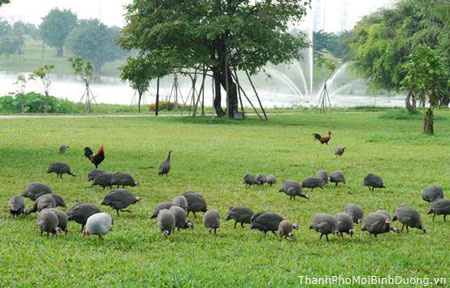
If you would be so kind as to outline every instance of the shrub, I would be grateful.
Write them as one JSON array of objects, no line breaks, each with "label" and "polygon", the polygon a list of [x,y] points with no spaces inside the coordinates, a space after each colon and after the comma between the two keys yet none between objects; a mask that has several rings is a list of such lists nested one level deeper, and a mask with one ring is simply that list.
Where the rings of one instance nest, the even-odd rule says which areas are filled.
[{"label": "shrub", "polygon": [[[174,102],[159,101],[159,110],[165,110],[170,111],[175,110],[176,106]],[[178,104],[177,110],[192,110],[192,106],[190,105],[188,105]],[[156,104],[150,104],[149,107],[149,111],[155,111],[156,107]]]},{"label": "shrub", "polygon": [[[48,100],[48,113],[75,113],[80,112],[80,108],[74,103],[70,101],[65,99],[60,99],[49,95]],[[4,113],[21,113],[22,111],[21,105],[22,101],[22,94],[11,94],[7,96],[0,97],[0,111]],[[33,92],[30,92],[23,95],[24,103],[24,112],[29,113],[40,113],[43,111],[44,95]]]}]

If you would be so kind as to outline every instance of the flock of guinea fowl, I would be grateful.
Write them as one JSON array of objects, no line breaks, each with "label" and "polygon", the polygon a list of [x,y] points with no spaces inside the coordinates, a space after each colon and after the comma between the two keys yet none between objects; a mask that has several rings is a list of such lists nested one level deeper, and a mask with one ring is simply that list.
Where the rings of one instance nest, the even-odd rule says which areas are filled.
[{"label": "flock of guinea fowl", "polygon": [[[74,221],[80,224],[82,236],[97,235],[101,238],[112,230],[113,218],[109,213],[102,212],[96,205],[89,203],[80,203],[72,207],[67,214],[56,207],[67,207],[61,195],[52,193],[52,189],[44,183],[34,182],[28,185],[21,196],[12,196],[8,203],[10,213],[15,217],[21,214],[28,215],[38,211],[37,223],[42,237],[44,233],[56,235],[62,232],[68,233],[68,221]],[[361,230],[369,232],[371,236],[393,231],[398,233],[403,232],[404,226],[409,233],[409,227],[421,229],[425,234],[427,230],[422,224],[420,213],[410,206],[399,206],[393,218],[387,211],[381,210],[375,211],[364,218],[364,213],[360,205],[348,204],[344,209],[345,211],[334,216],[324,213],[315,214],[310,228],[320,233],[320,239],[325,235],[327,242],[329,234],[343,237],[344,232],[352,237],[354,230],[354,224],[362,225]],[[221,223],[221,216],[219,211],[207,208],[206,202],[202,195],[193,191],[188,191],[168,202],[157,204],[150,218],[157,218],[157,224],[165,239],[177,229],[193,228],[193,223],[187,219],[191,211],[196,219],[196,212],[204,212],[203,224],[208,231],[215,234]],[[109,173],[97,168],[105,158],[103,144],[95,155],[89,147],[84,148],[84,154],[96,168],[88,174],[88,181],[93,181],[93,186],[98,185],[103,188],[117,186],[102,199],[101,204],[113,208],[119,217],[119,212],[132,212],[125,208],[141,200],[124,187],[138,185],[131,175],[126,173]],[[239,222],[242,227],[246,224],[250,224],[250,229],[256,229],[265,232],[278,232],[281,238],[293,238],[293,229],[298,229],[298,225],[285,219],[277,213],[266,211],[255,213],[249,208],[244,206],[230,207],[225,220],[235,220],[234,229]],[[308,195],[303,193],[305,189],[322,188],[330,182],[335,184],[346,183],[344,174],[340,171],[334,171],[329,175],[325,170],[319,170],[314,177],[305,179],[302,183],[292,180],[284,181],[279,191],[284,193],[294,200],[296,196],[309,199]],[[433,222],[436,215],[443,215],[445,220],[450,211],[450,200],[444,198],[443,188],[436,186],[430,186],[422,191],[423,200],[431,203],[429,213],[433,215]],[[254,185],[276,185],[277,179],[272,175],[257,175],[245,174],[243,183],[248,187]],[[54,162],[48,168],[47,173],[56,173],[61,179],[63,174],[75,175],[66,163]],[[385,188],[382,180],[377,174],[368,174],[363,181],[363,186],[367,186],[372,192],[376,188]],[[159,167],[159,175],[168,175],[171,169],[171,150],[168,157]],[[313,134],[314,138],[322,144],[328,144],[331,138],[331,131],[325,136]],[[23,196],[35,201],[32,209],[25,209],[25,202]],[[401,230],[391,226],[391,221],[398,221],[403,224]],[[338,147],[335,152],[335,156],[343,156],[345,147]],[[69,146],[62,145],[59,152],[64,154]]]}]

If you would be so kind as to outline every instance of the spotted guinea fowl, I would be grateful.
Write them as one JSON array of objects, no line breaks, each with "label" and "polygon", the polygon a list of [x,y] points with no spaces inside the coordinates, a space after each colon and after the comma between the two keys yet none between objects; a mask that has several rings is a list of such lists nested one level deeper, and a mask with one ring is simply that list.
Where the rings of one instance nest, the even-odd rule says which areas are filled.
[{"label": "spotted guinea fowl", "polygon": [[375,212],[370,214],[365,218],[365,222],[363,228],[362,226],[362,231],[366,231],[370,233],[370,236],[374,235],[376,239],[378,234],[388,233],[392,230],[390,225],[392,221],[388,218],[386,214],[379,211]]},{"label": "spotted guinea fowl", "polygon": [[190,212],[193,212],[194,216],[195,219],[196,217],[196,212],[207,212],[207,205],[205,200],[202,195],[196,192],[192,191],[187,191],[181,195],[187,199],[188,203],[188,207],[187,212],[188,216]]},{"label": "spotted guinea fowl", "polygon": [[255,176],[251,174],[246,174],[244,177],[243,184],[245,184],[247,188],[251,186],[256,184],[257,182],[257,180]]},{"label": "spotted guinea fowl", "polygon": [[373,192],[375,188],[385,188],[385,187],[382,180],[378,175],[371,173],[365,177],[363,182],[363,186],[366,186]]},{"label": "spotted guinea fowl", "polygon": [[98,176],[102,174],[107,173],[103,170],[99,169],[93,169],[93,170],[89,172],[87,177],[87,181],[92,181]]},{"label": "spotted guinea fowl", "polygon": [[234,227],[235,228],[238,223],[241,223],[241,227],[244,228],[244,223],[246,223],[250,224],[251,220],[251,218],[254,213],[250,208],[243,206],[235,206],[230,208],[227,214],[225,221],[227,221],[231,219],[235,220]]},{"label": "spotted guinea fowl", "polygon": [[278,227],[278,229],[280,237],[281,238],[285,237],[286,238],[293,238],[293,229],[298,229],[298,225],[296,223],[292,223],[288,220],[284,220],[282,221],[281,221]]},{"label": "spotted guinea fowl", "polygon": [[339,230],[338,229],[338,223],[335,217],[332,216],[324,213],[317,213],[312,220],[312,224],[310,225],[309,229],[313,229],[317,232],[321,233],[320,238],[318,239],[321,239],[325,234],[326,238],[326,241],[329,241],[328,235],[333,234],[339,236],[340,234]]},{"label": "spotted guinea fowl", "polygon": [[256,177],[256,184],[258,185],[262,185],[262,186],[267,182],[267,178],[266,175],[260,173],[260,175],[259,173]]},{"label": "spotted guinea fowl", "polygon": [[168,174],[171,168],[171,155],[172,151],[171,150],[168,152],[168,156],[167,159],[160,164],[159,169],[159,175],[164,175],[168,176]]},{"label": "spotted guinea fowl", "polygon": [[339,170],[335,171],[333,171],[330,175],[329,180],[331,183],[335,183],[335,184],[337,187],[339,182],[340,183],[346,184],[346,182],[344,174]]},{"label": "spotted guinea fowl", "polygon": [[32,209],[27,209],[25,212],[26,215],[40,211],[46,208],[55,208],[56,206],[56,202],[54,198],[53,199],[52,194],[45,194],[40,197],[35,201],[33,206]]},{"label": "spotted guinea fowl", "polygon": [[256,229],[261,231],[265,233],[265,234],[269,231],[271,231],[274,235],[275,233],[278,229],[279,224],[284,220],[283,217],[275,213],[271,212],[260,212],[253,215],[251,220],[250,229]]},{"label": "spotted guinea fowl", "polygon": [[76,174],[72,173],[71,170],[70,166],[68,164],[60,162],[55,162],[50,164],[47,170],[47,173],[55,173],[57,176],[58,177],[62,179],[62,175],[65,174],[72,175],[70,176],[76,177]]},{"label": "spotted guinea fowl", "polygon": [[169,202],[165,202],[157,205],[156,206],[154,210],[151,215],[151,219],[157,218],[158,215],[161,210],[165,209],[169,209],[173,206],[176,206],[176,204]]},{"label": "spotted guinea fowl", "polygon": [[109,192],[103,199],[101,203],[101,205],[109,206],[116,210],[117,215],[119,218],[119,210],[123,212],[132,212],[129,210],[125,210],[127,207],[138,202],[140,202],[140,197],[134,196],[129,190],[125,189],[117,189]]},{"label": "spotted guinea fowl", "polygon": [[276,184],[277,180],[275,176],[273,175],[267,175],[266,177],[266,181],[268,185],[270,185],[271,188],[272,186],[272,185]]},{"label": "spotted guinea fowl", "polygon": [[432,217],[433,222],[436,215],[443,215],[444,222],[445,220],[446,222],[446,216],[450,214],[450,201],[449,199],[445,199],[441,198],[443,199],[437,199],[432,202],[428,214],[433,214],[433,219]]},{"label": "spotted guinea fowl", "polygon": [[111,215],[107,213],[101,212],[102,213],[97,213],[92,215],[87,219],[85,228],[83,232],[83,236],[97,235],[101,241],[102,239],[103,241],[103,235],[105,235],[111,231],[112,230],[113,220]]},{"label": "spotted guinea fowl", "polygon": [[67,207],[66,203],[65,202],[61,196],[57,194],[48,194],[52,196],[54,199],[57,207]]},{"label": "spotted guinea fowl", "polygon": [[353,221],[352,217],[346,213],[338,213],[335,217],[338,223],[338,229],[340,233],[340,234],[342,238],[344,233],[345,233],[351,236],[354,234]]},{"label": "spotted guinea fowl", "polygon": [[180,207],[186,212],[188,211],[188,202],[185,196],[179,195],[181,196],[176,196],[172,201],[172,203]]},{"label": "spotted guinea fowl", "polygon": [[345,147],[337,147],[335,150],[335,155],[336,157],[340,156],[338,157],[342,156],[345,150]]},{"label": "spotted guinea fowl", "polygon": [[315,188],[319,188],[323,189],[323,185],[324,185],[322,180],[318,178],[307,178],[303,180],[302,184],[302,188],[309,188],[311,189],[311,193]]},{"label": "spotted guinea fowl", "polygon": [[21,196],[28,198],[34,201],[41,196],[45,194],[50,194],[52,193],[52,189],[50,187],[43,183],[37,182],[33,182],[29,184],[28,184],[25,189]]},{"label": "spotted guinea fowl", "polygon": [[109,173],[104,173],[96,176],[94,179],[91,187],[97,186],[97,185],[102,187],[103,189],[103,190],[107,187],[108,187],[112,188],[112,184],[113,174]]},{"label": "spotted guinea fowl", "polygon": [[407,206],[399,206],[396,211],[396,213],[392,220],[393,221],[398,221],[403,224],[401,229],[401,233],[406,225],[406,229],[408,233],[409,231],[408,227],[420,229],[421,230],[425,233],[428,231],[423,227],[420,214],[416,210],[411,207]]},{"label": "spotted guinea fowl", "polygon": [[220,219],[221,219],[219,211],[213,209],[206,211],[206,212],[203,218],[203,225],[211,234],[213,230],[215,235],[217,231],[217,230],[220,226]]},{"label": "spotted guinea fowl", "polygon": [[186,211],[181,208],[182,207],[177,206],[173,206],[168,210],[174,215],[175,219],[175,226],[178,230],[179,231],[181,229],[185,229],[189,228],[193,229],[193,224],[192,222],[188,220]]},{"label": "spotted guinea fowl", "polygon": [[49,210],[53,212],[54,212],[58,219],[58,223],[57,227],[67,235],[68,231],[69,233],[68,226],[68,218],[67,214],[63,211],[58,209],[59,208],[47,208],[44,210]]},{"label": "spotted guinea fowl", "polygon": [[425,188],[422,192],[422,196],[423,200],[428,202],[432,202],[437,199],[444,198],[443,188],[438,186],[432,186]]},{"label": "spotted guinea fowl", "polygon": [[350,216],[355,224],[361,224],[364,214],[362,209],[361,206],[353,204],[349,204],[344,207],[345,213],[346,213]]},{"label": "spotted guinea fowl", "polygon": [[64,144],[59,147],[59,152],[62,154],[64,154],[70,147]]},{"label": "spotted guinea fowl", "polygon": [[309,200],[309,196],[302,193],[302,185],[297,182],[293,180],[287,180],[283,182],[283,184],[279,190],[279,192],[283,192],[290,197],[290,200],[295,200],[296,195],[297,196],[302,197]]},{"label": "spotted guinea fowl", "polygon": [[324,170],[320,170],[316,172],[316,178],[321,179],[323,183],[323,185],[327,185],[328,183],[328,175],[326,171]]},{"label": "spotted guinea fowl", "polygon": [[157,224],[160,230],[163,234],[163,237],[166,238],[171,234],[175,228],[175,218],[174,214],[167,209],[163,209],[159,212],[157,220]]},{"label": "spotted guinea fowl", "polygon": [[117,185],[117,187],[118,189],[121,185],[124,189],[126,187],[124,186],[129,186],[134,187],[139,185],[139,183],[135,181],[133,177],[130,174],[126,173],[121,173],[119,172],[114,174],[113,173],[111,185]]},{"label": "spotted guinea fowl", "polygon": [[23,197],[19,196],[13,196],[9,199],[8,204],[8,208],[10,212],[10,213],[13,217],[17,217],[18,215],[26,213],[25,212],[25,202]]},{"label": "spotted guinea fowl", "polygon": [[101,211],[98,207],[93,204],[89,203],[82,203],[74,206],[69,210],[68,215],[68,221],[74,221],[81,225],[81,232],[82,232],[86,224],[88,218],[92,215],[97,213],[101,213]]},{"label": "spotted guinea fowl", "polygon": [[48,233],[47,234],[47,238],[48,238],[50,233],[52,233],[56,237],[56,233],[60,231],[58,227],[58,218],[56,214],[48,209],[41,210],[37,218],[37,223],[40,230],[40,234],[42,238],[44,232]]}]

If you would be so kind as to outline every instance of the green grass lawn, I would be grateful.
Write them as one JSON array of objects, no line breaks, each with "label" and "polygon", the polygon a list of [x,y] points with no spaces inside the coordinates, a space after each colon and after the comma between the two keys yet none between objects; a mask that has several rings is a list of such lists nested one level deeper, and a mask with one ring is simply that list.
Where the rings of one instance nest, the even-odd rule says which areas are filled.
[{"label": "green grass lawn", "polygon": [[[445,193],[449,194],[450,112],[438,111],[438,119],[435,124],[436,137],[422,135],[420,119],[394,120],[384,116],[386,112],[349,113],[341,112],[325,115],[309,112],[271,117],[269,123],[252,118],[242,122],[206,118],[164,117],[53,119],[0,120],[0,184],[0,197],[3,208],[0,213],[1,256],[0,281],[3,287],[19,286],[83,287],[180,286],[203,287],[293,287],[301,285],[297,276],[322,277],[326,275],[359,276],[445,277],[449,284],[450,258],[449,248],[450,222],[437,217],[435,223],[427,214],[429,205],[421,199],[422,188],[433,184],[442,185]],[[106,160],[99,167],[112,172],[119,171],[132,173],[142,186],[129,189],[142,198],[142,202],[130,207],[133,213],[123,213],[119,219],[111,208],[102,206],[102,210],[112,214],[114,219],[114,230],[101,242],[96,237],[82,238],[79,233],[80,226],[72,221],[69,225],[70,232],[67,236],[40,238],[35,215],[13,219],[7,212],[7,201],[11,195],[20,195],[27,184],[34,181],[45,182],[64,197],[69,207],[81,202],[99,203],[107,191],[90,187],[85,175],[94,167],[84,158],[82,150],[87,144],[95,150],[101,143],[105,146]],[[210,235],[201,223],[203,213],[195,222],[194,230],[181,231],[164,240],[150,214],[157,203],[169,200],[189,189],[200,192],[205,198],[209,208],[219,209],[223,221],[230,206],[245,205],[256,211],[271,210],[300,225],[293,241],[280,241],[279,237],[246,228],[233,229],[233,221],[223,222],[216,236]],[[361,204],[366,215],[377,209],[385,209],[393,213],[398,205],[410,205],[418,210],[429,233],[425,234],[415,228],[401,235],[382,234],[376,239],[357,227],[353,239],[330,236],[330,242],[319,241],[319,234],[308,228],[314,215],[319,212],[334,214],[342,211],[347,203]],[[278,190],[283,180],[292,179],[299,181],[314,175],[318,169],[334,170],[341,169],[346,175],[347,185],[337,187],[329,186],[311,193],[309,202],[303,198],[292,201]],[[246,189],[242,182],[243,174],[260,172],[277,175],[277,186]],[[48,164],[55,161],[66,161],[80,177],[65,176],[62,180],[45,173]],[[361,184],[367,173],[378,173],[388,188],[371,193]],[[142,169],[149,166],[157,166],[167,156],[168,149],[173,149],[170,177],[159,177],[156,169]],[[313,141],[312,132],[324,133],[329,129],[334,132],[329,146]],[[347,146],[343,158],[336,159],[332,153],[337,146]],[[58,146],[64,143],[71,147],[65,155],[59,155]],[[27,208],[33,204],[26,199]]]}]

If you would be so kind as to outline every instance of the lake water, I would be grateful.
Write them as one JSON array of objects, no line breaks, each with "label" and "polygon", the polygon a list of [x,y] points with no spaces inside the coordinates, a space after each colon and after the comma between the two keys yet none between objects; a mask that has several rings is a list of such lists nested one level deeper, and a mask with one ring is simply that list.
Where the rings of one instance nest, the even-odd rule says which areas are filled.
[{"label": "lake water", "polygon": [[[268,107],[317,106],[318,96],[313,97],[301,95],[294,89],[288,85],[275,79],[267,79],[262,76],[257,76],[255,80],[256,84],[263,106]],[[109,77],[101,77],[91,84],[91,89],[95,95],[97,103],[120,104],[131,104],[136,93],[129,87],[128,83],[122,82],[119,78]],[[392,96],[373,96],[363,95],[363,90],[350,91],[351,93],[347,90],[335,94],[330,90],[332,106],[346,107],[372,105],[381,106],[404,106],[404,96],[400,95]],[[59,98],[64,98],[76,102],[80,101],[85,89],[84,85],[80,79],[75,76],[69,75],[51,75],[51,79],[50,94]],[[0,95],[3,96],[18,89],[14,84],[19,73],[14,73],[0,72]],[[178,76],[180,90],[178,98],[179,102],[192,102],[186,99],[191,87],[191,81],[186,77]],[[173,83],[173,76],[169,76],[161,80],[160,89],[161,99],[166,100],[170,95]],[[212,80],[208,77],[205,82],[205,106],[212,106],[212,99],[211,94]],[[146,93],[144,104],[154,103],[155,99],[156,81],[152,81],[150,90]],[[257,106],[258,103],[251,87],[248,82],[242,81],[241,84],[254,105]],[[37,80],[32,80],[27,83],[26,92],[34,91],[42,93],[42,87]],[[250,107],[249,103],[243,98],[244,106]],[[197,86],[199,90],[200,80],[199,80]],[[336,92],[340,87],[336,87]],[[225,105],[225,99],[222,104]]]}]

